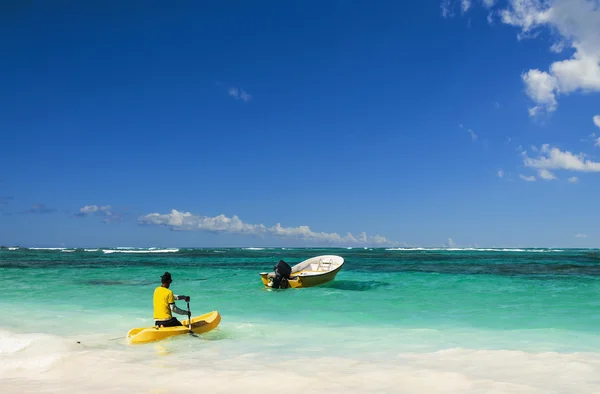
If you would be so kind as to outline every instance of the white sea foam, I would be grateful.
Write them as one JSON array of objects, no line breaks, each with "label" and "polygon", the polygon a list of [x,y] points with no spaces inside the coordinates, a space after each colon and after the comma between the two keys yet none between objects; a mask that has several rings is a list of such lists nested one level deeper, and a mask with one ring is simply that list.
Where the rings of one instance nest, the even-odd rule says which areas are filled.
[{"label": "white sea foam", "polygon": [[1,329],[0,334],[0,354],[14,353],[19,351],[29,346],[44,335],[40,334],[15,334]]},{"label": "white sea foam", "polygon": [[76,252],[76,250],[72,249],[63,249],[65,250],[61,250],[61,252],[72,253],[72,252]]},{"label": "white sea foam", "polygon": [[[47,371],[65,356],[70,355],[72,346],[63,338],[50,335],[33,333],[29,334],[18,334],[3,330],[0,330],[0,353],[2,361],[0,364],[0,379],[24,377],[34,376],[40,373]],[[6,392],[3,388],[2,392]]]},{"label": "white sea foam", "polygon": [[139,249],[135,250],[127,249],[102,249],[103,253],[107,254],[118,253],[174,253],[179,251],[179,249],[174,248],[172,249]]},{"label": "white sea foam", "polygon": [[85,252],[95,252],[99,250],[100,249],[84,249]]},{"label": "white sea foam", "polygon": [[393,251],[467,251],[490,252],[532,252],[537,253],[560,252],[565,251],[561,249],[532,249],[510,248],[434,248],[416,247],[412,248],[408,247],[401,247],[399,248],[387,248],[384,250]]},{"label": "white sea foam", "polygon": [[63,250],[68,248],[60,247],[50,247],[46,248],[42,247],[32,247],[27,249],[36,250]]},{"label": "white sea foam", "polygon": [[246,247],[248,248],[243,248],[241,249],[248,250],[263,250],[266,248],[254,247]]},{"label": "white sea foam", "polygon": [[442,249],[436,248],[438,249],[432,248],[424,248],[418,247],[412,248],[406,247],[403,247],[399,248],[387,248],[384,250],[393,251],[410,251],[429,250],[444,250]]},{"label": "white sea foam", "polygon": [[9,247],[8,250],[10,251],[19,250],[19,247]]},{"label": "white sea foam", "polygon": [[[103,336],[80,338],[57,337],[43,334],[16,334],[0,331],[0,345],[3,350],[0,377],[3,382],[2,393],[43,392],[78,392],[95,393],[118,392],[181,392],[202,386],[218,393],[244,392],[257,393],[284,388],[286,393],[501,393],[591,393],[600,391],[600,353],[564,353],[550,352],[534,353],[519,351],[456,348],[431,352],[405,352],[384,356],[355,354],[347,357],[328,354],[315,346],[314,356],[298,355],[281,347],[275,355],[270,349],[270,338],[264,338],[263,350],[242,352],[233,339],[201,339],[184,336],[158,343],[132,346],[121,341],[114,342]],[[306,342],[308,348],[315,345]]]}]

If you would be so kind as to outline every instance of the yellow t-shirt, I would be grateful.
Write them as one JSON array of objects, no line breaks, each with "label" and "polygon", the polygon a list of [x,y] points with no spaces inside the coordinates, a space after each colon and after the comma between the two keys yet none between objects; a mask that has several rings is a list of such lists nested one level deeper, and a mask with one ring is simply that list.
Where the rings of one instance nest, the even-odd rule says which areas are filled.
[{"label": "yellow t-shirt", "polygon": [[171,310],[169,304],[175,303],[173,292],[165,287],[160,286],[155,289],[154,296],[154,320],[166,320],[172,318]]}]

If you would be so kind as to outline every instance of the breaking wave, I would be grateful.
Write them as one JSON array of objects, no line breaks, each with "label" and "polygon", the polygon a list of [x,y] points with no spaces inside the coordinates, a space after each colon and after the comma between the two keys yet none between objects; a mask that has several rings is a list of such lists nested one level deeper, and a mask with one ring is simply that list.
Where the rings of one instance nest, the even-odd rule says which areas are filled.
[{"label": "breaking wave", "polygon": [[527,248],[523,249],[519,248],[432,248],[416,247],[412,248],[406,247],[399,248],[387,248],[384,250],[391,251],[467,251],[490,252],[520,252],[525,253],[529,252],[536,253],[564,252],[564,249],[535,249]]},{"label": "breaking wave", "polygon": [[165,249],[159,249],[151,248],[149,249],[102,249],[103,253],[107,254],[118,253],[132,253],[130,254],[137,253],[174,253],[179,252],[179,248]]}]

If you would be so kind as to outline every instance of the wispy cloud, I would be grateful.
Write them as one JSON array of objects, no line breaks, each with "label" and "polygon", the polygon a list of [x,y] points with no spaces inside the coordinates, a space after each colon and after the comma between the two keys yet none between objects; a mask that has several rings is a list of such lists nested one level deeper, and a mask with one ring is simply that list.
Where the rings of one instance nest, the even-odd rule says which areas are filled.
[{"label": "wispy cloud", "polygon": [[84,217],[90,215],[94,215],[103,217],[105,222],[109,222],[121,220],[120,215],[115,214],[112,210],[112,206],[108,205],[101,206],[97,205],[88,205],[81,208],[75,215],[77,217]]},{"label": "wispy cloud", "polygon": [[27,210],[22,213],[31,214],[45,214],[52,213],[56,212],[56,209],[50,208],[48,207],[44,204],[33,204],[30,209]]},{"label": "wispy cloud", "polygon": [[580,139],[581,142],[587,143],[591,143],[593,146],[597,148],[600,147],[600,136],[593,132],[588,137]]},{"label": "wispy cloud", "polygon": [[576,236],[574,237],[581,238],[587,238],[587,235],[585,234],[579,233],[574,235]]},{"label": "wispy cloud", "polygon": [[475,142],[478,138],[478,136],[472,129],[464,127],[463,124],[460,124],[459,127],[464,130],[468,132],[470,135],[473,142]]},{"label": "wispy cloud", "polygon": [[11,196],[0,196],[0,205],[5,205],[10,203],[13,199],[13,197]]},{"label": "wispy cloud", "polygon": [[530,182],[532,182],[536,181],[536,180],[535,176],[526,176],[522,174],[519,174],[519,176],[522,180]]},{"label": "wispy cloud", "polygon": [[548,144],[544,144],[537,152],[539,156],[536,158],[529,158],[526,152],[523,153],[525,166],[542,170],[563,170],[583,172],[600,172],[600,162],[595,162],[585,158],[585,154],[581,153],[576,155],[568,151],[562,151],[558,148],[549,146]]},{"label": "wispy cloud", "polygon": [[349,233],[343,236],[336,233],[316,232],[311,230],[308,226],[284,227],[279,224],[269,227],[262,224],[253,224],[245,223],[236,216],[230,217],[223,215],[209,217],[194,215],[188,212],[181,212],[174,209],[169,213],[165,214],[153,213],[139,217],[139,223],[145,225],[156,225],[163,226],[175,231],[202,231],[216,233],[226,233],[244,235],[269,236],[335,245],[395,245],[395,243],[379,235],[369,236],[364,232],[356,236]]},{"label": "wispy cloud", "polygon": [[451,17],[454,15],[452,9],[452,1],[450,0],[442,0],[440,7],[441,8],[442,16],[445,18]]},{"label": "wispy cloud", "polygon": [[566,44],[562,41],[554,43],[550,48],[550,51],[554,53],[561,53],[564,49]]},{"label": "wispy cloud", "polygon": [[579,178],[575,176],[568,178],[568,182],[571,183],[575,184],[579,182]]},{"label": "wispy cloud", "polygon": [[228,91],[228,94],[232,97],[237,100],[240,100],[245,102],[249,102],[252,98],[252,96],[242,89],[241,89],[234,87],[230,87]]},{"label": "wispy cloud", "polygon": [[[455,15],[454,10],[459,7],[462,14],[467,12],[471,9],[473,4],[473,0],[441,0],[440,8],[443,18],[450,18]],[[482,0],[484,6],[489,9],[493,6],[496,0]]]},{"label": "wispy cloud", "polygon": [[504,176],[504,171],[501,169],[499,169],[497,173],[497,174],[499,178],[503,178]]},{"label": "wispy cloud", "polygon": [[469,0],[461,0],[461,8],[462,12],[467,12],[471,6],[471,1]]}]

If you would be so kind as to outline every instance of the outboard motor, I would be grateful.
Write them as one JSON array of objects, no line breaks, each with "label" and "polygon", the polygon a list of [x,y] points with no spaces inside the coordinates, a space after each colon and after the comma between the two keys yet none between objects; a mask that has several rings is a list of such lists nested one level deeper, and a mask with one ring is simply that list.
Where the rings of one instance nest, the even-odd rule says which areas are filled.
[{"label": "outboard motor", "polygon": [[276,289],[281,288],[285,289],[289,287],[288,279],[290,278],[291,272],[291,268],[285,261],[281,260],[275,265],[274,270],[275,276],[273,279],[272,285],[271,287]]}]

